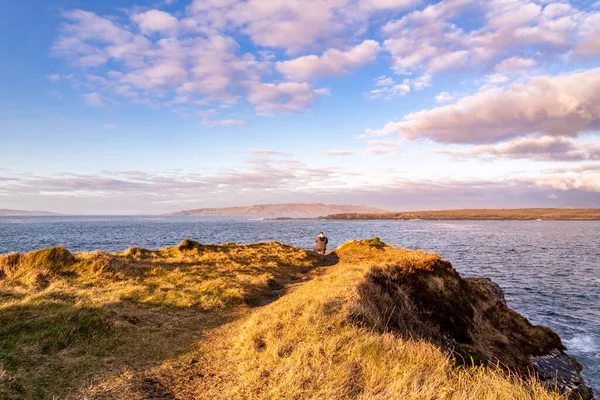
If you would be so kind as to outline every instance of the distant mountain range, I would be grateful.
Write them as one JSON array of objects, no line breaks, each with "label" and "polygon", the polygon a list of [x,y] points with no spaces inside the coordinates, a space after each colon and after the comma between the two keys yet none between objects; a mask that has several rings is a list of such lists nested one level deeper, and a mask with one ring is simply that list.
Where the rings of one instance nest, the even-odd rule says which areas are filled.
[{"label": "distant mountain range", "polygon": [[59,215],[61,214],[44,211],[32,211],[20,210],[4,209],[0,209],[0,216],[42,216]]},{"label": "distant mountain range", "polygon": [[239,207],[219,208],[207,208],[187,210],[176,212],[169,215],[190,216],[249,216],[272,217],[289,217],[293,218],[310,217],[319,217],[333,214],[350,213],[378,213],[385,212],[385,210],[373,207],[358,205],[342,205],[315,203],[311,204],[293,203],[288,204],[270,204]]}]

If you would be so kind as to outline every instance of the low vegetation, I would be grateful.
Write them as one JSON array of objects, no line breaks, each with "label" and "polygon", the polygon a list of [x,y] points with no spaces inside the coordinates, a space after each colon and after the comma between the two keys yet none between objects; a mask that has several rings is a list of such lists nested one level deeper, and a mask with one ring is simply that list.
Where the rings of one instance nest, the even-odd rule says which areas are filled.
[{"label": "low vegetation", "polygon": [[[368,241],[348,242],[326,257],[277,243],[206,246],[187,240],[175,247],[151,251],[133,247],[122,253],[70,253],[62,247],[0,257],[0,398],[53,398],[122,399],[471,399],[562,399],[533,379],[482,359],[459,363],[446,344],[427,329],[441,329],[418,313],[416,304],[395,289],[399,297],[393,299],[380,290],[391,287],[390,273],[453,272],[451,265],[434,254],[394,248],[376,238]],[[441,281],[440,293],[452,293]]]},{"label": "low vegetation", "polygon": [[471,209],[428,211],[402,212],[364,213],[347,213],[333,214],[321,218],[337,220],[343,219],[356,220],[409,220],[413,219],[432,220],[535,220],[539,219],[544,220],[600,220],[600,209],[581,209],[559,208],[524,208],[522,209]]},{"label": "low vegetation", "polygon": [[186,351],[201,338],[203,331],[239,317],[275,289],[298,280],[323,263],[323,259],[312,253],[277,243],[264,243],[245,246],[234,244],[204,246],[187,239],[177,246],[153,251],[133,247],[121,253],[98,252],[73,254],[63,247],[50,248],[23,254],[16,253],[0,256],[0,399],[50,398],[54,395],[65,396],[77,387],[103,375],[162,361]]}]

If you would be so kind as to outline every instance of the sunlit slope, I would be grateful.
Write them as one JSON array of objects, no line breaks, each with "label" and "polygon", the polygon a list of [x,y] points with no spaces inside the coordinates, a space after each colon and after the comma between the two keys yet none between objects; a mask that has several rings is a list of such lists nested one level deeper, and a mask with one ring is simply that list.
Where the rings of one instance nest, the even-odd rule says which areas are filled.
[{"label": "sunlit slope", "polygon": [[392,248],[376,240],[345,243],[331,258],[336,264],[311,281],[299,285],[278,300],[257,309],[249,316],[211,330],[195,349],[169,362],[109,379],[84,391],[90,398],[269,399],[554,399],[562,397],[546,389],[537,381],[528,377],[528,356],[562,348],[560,338],[547,328],[533,326],[520,316],[506,307],[496,285],[485,279],[463,280],[449,264],[434,254]]},{"label": "sunlit slope", "polygon": [[43,398],[72,394],[85,385],[131,368],[135,369],[158,363],[187,351],[202,338],[205,330],[247,314],[251,308],[288,283],[300,280],[312,269],[324,263],[324,259],[310,252],[277,243],[263,243],[245,246],[233,244],[202,246],[192,241],[186,240],[177,246],[156,251],[132,248],[122,253],[93,252],[73,254],[63,247],[50,248],[24,254],[14,253],[0,257],[0,399]]}]

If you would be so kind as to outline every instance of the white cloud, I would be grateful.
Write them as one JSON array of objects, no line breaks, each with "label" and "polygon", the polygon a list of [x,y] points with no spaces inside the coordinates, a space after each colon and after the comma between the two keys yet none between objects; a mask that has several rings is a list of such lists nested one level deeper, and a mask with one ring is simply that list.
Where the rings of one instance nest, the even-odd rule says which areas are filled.
[{"label": "white cloud", "polygon": [[260,155],[267,156],[273,155],[274,156],[291,156],[291,154],[273,150],[265,149],[255,149],[253,150],[247,150],[247,153]]},{"label": "white cloud", "polygon": [[94,106],[101,106],[105,105],[104,99],[103,99],[102,95],[96,92],[92,92],[92,93],[83,94],[82,97],[84,101],[87,105]]},{"label": "white cloud", "polygon": [[331,151],[326,151],[324,154],[328,156],[349,156],[354,155],[354,152],[353,151],[343,150],[329,150]]},{"label": "white cloud", "polygon": [[473,146],[464,151],[437,150],[438,152],[448,154],[458,158],[480,158],[492,160],[498,158],[521,159],[529,159],[541,161],[571,161],[600,160],[600,145],[592,143],[576,143],[566,138],[561,137],[543,136],[537,136],[533,135],[519,138],[493,145],[481,145]]},{"label": "white cloud", "polygon": [[395,97],[404,96],[409,93],[411,89],[410,85],[411,83],[409,79],[404,79],[402,83],[396,83],[393,79],[388,77],[383,76],[375,79],[375,84],[376,88],[369,91],[365,94],[370,98],[373,99],[383,98],[381,99],[389,100]]},{"label": "white cloud", "polygon": [[263,115],[272,115],[281,112],[287,113],[292,112],[296,112],[305,109],[310,108],[320,93],[312,89],[310,85],[306,83],[297,83],[293,82],[283,83],[265,83],[258,81],[249,81],[244,84],[247,90],[247,101],[256,108],[258,114]]},{"label": "white cloud", "polygon": [[222,126],[247,126],[247,124],[245,121],[236,119],[227,119],[219,121],[218,120],[218,124]]},{"label": "white cloud", "polygon": [[311,55],[301,57],[286,61],[276,63],[277,70],[283,74],[289,79],[297,81],[303,81],[332,76],[342,75],[350,72],[374,60],[380,47],[378,42],[371,40],[365,40],[365,41],[346,51],[342,51],[335,49],[327,49],[321,56]]},{"label": "white cloud", "polygon": [[401,149],[400,145],[397,141],[373,140],[369,140],[367,144],[367,148],[366,153],[369,155],[380,156],[385,157],[389,157],[397,155]]},{"label": "white cloud", "polygon": [[591,57],[600,55],[600,12],[587,16],[581,25],[578,38],[578,42],[574,49],[575,54],[586,57]]},{"label": "white cloud", "polygon": [[120,81],[121,83],[128,84],[136,88],[149,90],[157,88],[173,87],[184,82],[188,75],[187,70],[180,65],[165,63],[135,70],[125,75]]},{"label": "white cloud", "polygon": [[385,76],[381,76],[375,79],[375,85],[379,87],[380,86],[384,86],[384,87],[393,85],[395,83],[393,79],[389,77]]},{"label": "white cloud", "polygon": [[[391,54],[393,69],[400,74],[422,73],[430,75],[453,69],[458,69],[497,66],[497,71],[505,71],[528,68],[534,65],[533,60],[515,56],[522,53],[536,51],[545,58],[566,54],[573,46],[575,55],[590,56],[600,53],[600,45],[598,41],[598,20],[600,13],[583,11],[561,2],[545,1],[535,2],[528,0],[491,0],[480,2],[473,0],[446,0],[427,6],[423,9],[414,11],[384,25],[380,31],[384,37],[383,48]],[[469,31],[465,30],[453,23],[457,16],[478,13],[483,17],[482,27]]]},{"label": "white cloud", "polygon": [[[106,103],[120,99],[157,108],[177,104],[183,109],[208,104],[212,107],[235,104],[249,104],[261,115],[302,111],[311,107],[318,96],[329,94],[329,89],[313,87],[312,80],[351,73],[380,57],[389,59],[394,73],[412,75],[403,79],[383,78],[367,96],[388,99],[431,86],[435,75],[452,70],[474,69],[494,72],[515,78],[513,72],[537,66],[541,69],[547,61],[600,55],[599,12],[582,10],[564,2],[519,0],[445,0],[408,11],[422,3],[417,0],[196,0],[177,14],[155,9],[133,8],[124,13],[101,16],[82,10],[67,11],[51,50],[54,55],[65,59],[83,75],[97,75],[94,81],[79,77],[76,84],[89,93],[98,93]],[[471,30],[461,28],[454,23],[459,16],[472,14],[483,19],[481,26]],[[379,33],[383,43],[370,39],[374,24],[384,24]],[[256,47],[239,45],[234,37],[251,41]],[[54,73],[47,79],[55,81],[66,76]],[[309,86],[293,86],[307,82]]]},{"label": "white cloud", "polygon": [[419,4],[419,0],[290,0],[282,1],[260,0],[195,0],[188,9],[189,18],[196,23],[207,24],[213,28],[221,30],[230,29],[238,29],[250,38],[258,46],[283,49],[292,54],[308,49],[320,48],[319,43],[327,43],[342,36],[349,37],[365,29],[372,15],[381,12],[401,11]]},{"label": "white cloud", "polygon": [[528,69],[536,65],[535,61],[529,58],[514,57],[510,57],[501,61],[500,63],[496,65],[494,69],[499,72],[507,72]]},{"label": "white cloud", "polygon": [[580,72],[553,76],[537,76],[529,78],[525,83],[513,83],[505,87],[487,89],[460,99],[453,104],[422,111],[406,115],[403,121],[388,123],[384,128],[377,130],[367,130],[368,134],[378,136],[392,134],[399,134],[408,139],[426,138],[442,143],[476,143],[495,142],[514,137],[535,133],[542,133],[549,136],[568,136],[575,137],[582,133],[600,129],[600,79],[600,68]]},{"label": "white cloud", "polygon": [[174,33],[179,28],[179,20],[168,12],[157,10],[150,10],[142,13],[134,14],[131,18],[139,27],[141,31],[146,34],[150,34],[156,32]]},{"label": "white cloud", "polygon": [[436,102],[441,104],[451,102],[454,98],[450,93],[446,92],[440,92],[435,98]]},{"label": "white cloud", "polygon": [[107,129],[116,129],[117,127],[117,125],[115,124],[109,123],[102,125]]},{"label": "white cloud", "polygon": [[[205,207],[223,205],[222,201],[239,202],[231,205],[240,205],[252,203],[302,201],[343,202],[350,194],[356,203],[385,205],[393,207],[401,196],[403,206],[413,208],[447,208],[451,205],[461,207],[508,207],[543,206],[549,200],[548,196],[560,192],[561,205],[567,207],[594,207],[600,200],[600,164],[590,164],[559,170],[545,170],[535,173],[523,173],[484,179],[422,178],[401,178],[386,170],[365,171],[363,166],[351,168],[312,166],[287,158],[250,159],[245,165],[210,174],[175,171],[154,172],[134,171],[107,171],[96,174],[65,174],[38,176],[28,174],[0,176],[0,196],[10,193],[12,203],[38,210],[40,205],[61,212],[87,212],[108,213],[128,209],[122,212],[145,212],[174,211],[192,202]],[[168,205],[168,209],[158,205]]]},{"label": "white cloud", "polygon": [[[102,66],[109,61],[117,67],[97,75],[87,75],[85,85],[95,95],[85,94],[86,103],[99,105],[117,97],[132,102],[156,107],[178,105],[180,111],[184,112],[184,108],[212,103],[216,106],[238,103],[244,98],[261,114],[275,114],[279,112],[296,112],[310,107],[315,97],[329,93],[327,88],[313,89],[309,84],[301,85],[291,82],[262,82],[272,74],[273,61],[258,58],[250,53],[239,54],[241,48],[234,39],[222,33],[204,30],[196,32],[188,25],[177,28],[177,32],[187,30],[184,36],[173,35],[175,24],[175,17],[170,18],[166,12],[149,12],[134,14],[132,19],[138,22],[142,33],[157,32],[147,38],[133,31],[131,26],[118,25],[115,21],[100,17],[92,13],[77,10],[63,14],[68,21],[61,27],[61,36],[54,42],[53,54],[66,58],[76,67]],[[223,120],[220,124],[231,125],[242,125],[240,120]]]},{"label": "white cloud", "polygon": [[218,116],[218,111],[215,109],[209,109],[201,111],[197,112],[197,114],[200,118],[203,125],[211,127],[222,126],[247,126],[247,123],[244,121],[236,119],[226,119],[218,120],[214,118]]}]

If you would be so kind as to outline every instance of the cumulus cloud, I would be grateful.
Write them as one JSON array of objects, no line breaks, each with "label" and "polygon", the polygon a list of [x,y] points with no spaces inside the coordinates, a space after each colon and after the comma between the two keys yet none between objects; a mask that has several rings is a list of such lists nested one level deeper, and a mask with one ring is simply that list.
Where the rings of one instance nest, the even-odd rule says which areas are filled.
[{"label": "cumulus cloud", "polygon": [[202,124],[206,126],[212,127],[221,126],[247,126],[247,123],[245,121],[237,119],[223,119],[219,120],[214,118],[220,113],[215,109],[210,109],[197,112],[197,114],[200,118]]},{"label": "cumulus cloud", "polygon": [[[418,73],[432,75],[448,70],[495,66],[498,71],[506,71],[529,68],[535,64],[533,60],[515,56],[514,54],[536,51],[548,58],[568,53],[572,48],[576,55],[591,56],[600,54],[598,38],[598,20],[600,13],[592,11],[586,12],[562,2],[536,2],[528,0],[492,0],[481,2],[474,0],[447,0],[431,4],[420,10],[416,10],[386,24],[380,30],[384,37],[383,48],[391,54],[393,68],[400,74]],[[470,31],[462,29],[454,23],[458,16],[477,14],[484,20],[481,27]]]},{"label": "cumulus cloud", "polygon": [[407,95],[411,89],[411,83],[409,79],[404,79],[401,83],[397,83],[391,78],[386,76],[382,76],[375,79],[375,88],[366,93],[367,96],[372,99],[376,99],[380,98],[382,99],[389,100],[395,97]]},{"label": "cumulus cloud", "polygon": [[373,40],[367,40],[346,51],[342,51],[335,49],[327,49],[321,56],[311,55],[301,57],[286,61],[276,63],[277,70],[283,74],[289,79],[299,81],[303,81],[330,76],[342,75],[358,68],[365,64],[374,60],[380,47],[379,43]]},{"label": "cumulus cloud", "polygon": [[586,17],[582,23],[578,36],[578,42],[574,49],[575,54],[585,57],[592,57],[600,54],[600,13],[595,13]]},{"label": "cumulus cloud", "polygon": [[499,72],[506,72],[522,70],[530,68],[536,65],[535,61],[529,58],[511,57],[503,60],[495,66],[495,70]]},{"label": "cumulus cloud", "polygon": [[454,98],[450,93],[446,92],[440,92],[435,98],[436,102],[441,104],[451,102]]},{"label": "cumulus cloud", "polygon": [[142,33],[149,34],[159,32],[173,33],[179,28],[179,22],[177,18],[167,12],[159,10],[150,10],[145,12],[134,14],[131,18],[139,27]]},{"label": "cumulus cloud", "polygon": [[[270,76],[274,63],[250,53],[240,53],[240,47],[234,39],[226,34],[196,26],[186,18],[178,19],[164,11],[154,10],[133,14],[132,18],[139,30],[114,18],[105,18],[86,11],[76,10],[63,13],[66,22],[62,24],[60,36],[55,40],[52,51],[57,56],[66,58],[74,67],[103,67],[110,61],[111,68],[94,75],[84,75],[85,86],[94,90],[83,97],[88,104],[99,105],[112,97],[155,107],[178,105],[179,109],[211,103],[215,106],[238,103],[245,98],[259,113],[272,115],[278,112],[295,112],[311,106],[315,97],[329,93],[326,88],[313,88],[308,84],[289,82],[264,82],[264,78]],[[227,125],[242,125],[241,121],[229,118],[219,123]]]},{"label": "cumulus cloud", "polygon": [[540,137],[536,136],[529,136],[494,145],[482,145],[474,146],[464,151],[437,150],[438,152],[445,153],[460,158],[478,158],[493,159],[497,158],[530,159],[541,161],[571,161],[600,160],[600,144],[588,143],[575,143],[567,138],[544,136]]},{"label": "cumulus cloud", "polygon": [[258,81],[249,81],[244,83],[247,93],[247,101],[256,108],[258,115],[272,115],[282,112],[286,113],[299,111],[310,107],[311,105],[322,92],[315,90],[307,83],[285,82],[287,83],[266,83]]},{"label": "cumulus cloud", "polygon": [[552,76],[535,76],[522,83],[513,83],[505,87],[486,89],[460,99],[453,104],[422,111],[406,115],[403,121],[389,123],[379,130],[367,130],[367,134],[376,136],[398,134],[408,139],[428,139],[441,143],[489,143],[534,133],[539,133],[549,136],[563,136],[576,137],[582,133],[595,131],[600,128],[600,68],[575,73]]},{"label": "cumulus cloud", "polygon": [[283,1],[257,0],[195,0],[188,8],[189,19],[196,23],[205,24],[220,30],[229,29],[238,29],[247,36],[258,46],[283,49],[290,54],[317,47],[319,43],[326,43],[342,36],[348,37],[367,28],[369,19],[378,13],[406,10],[419,4],[419,0],[289,0]]}]

